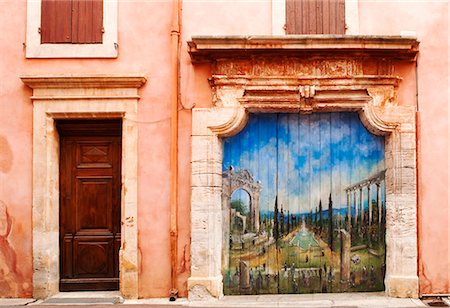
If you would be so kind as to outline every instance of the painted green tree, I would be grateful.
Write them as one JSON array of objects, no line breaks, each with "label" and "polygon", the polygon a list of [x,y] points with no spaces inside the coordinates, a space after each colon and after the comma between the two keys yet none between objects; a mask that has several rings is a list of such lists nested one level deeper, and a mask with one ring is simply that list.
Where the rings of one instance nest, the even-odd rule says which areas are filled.
[{"label": "painted green tree", "polygon": [[319,234],[322,234],[323,226],[323,218],[322,207],[322,203],[320,199],[319,201]]},{"label": "painted green tree", "polygon": [[329,228],[328,233],[329,238],[328,243],[331,250],[334,250],[333,231],[333,209],[332,204],[333,204],[331,196],[331,192],[329,196],[328,211],[328,218]]},{"label": "painted green tree", "polygon": [[274,218],[273,235],[276,242],[279,238],[279,229],[278,212],[278,206],[277,195],[275,199],[274,212]]},{"label": "painted green tree", "polygon": [[236,211],[241,213],[243,215],[247,215],[248,213],[248,211],[246,207],[244,202],[240,199],[236,199],[238,200],[233,200],[231,203],[231,208],[235,209]]}]

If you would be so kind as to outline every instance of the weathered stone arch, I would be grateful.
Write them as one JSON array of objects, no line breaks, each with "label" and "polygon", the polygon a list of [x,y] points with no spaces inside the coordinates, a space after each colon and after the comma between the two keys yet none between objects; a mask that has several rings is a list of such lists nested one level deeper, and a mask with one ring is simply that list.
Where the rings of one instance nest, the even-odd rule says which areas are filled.
[{"label": "weathered stone arch", "polygon": [[237,190],[242,189],[248,193],[250,198],[250,219],[248,223],[249,231],[259,232],[259,195],[261,191],[261,185],[259,181],[255,181],[252,176],[248,170],[239,170],[235,171],[233,167],[231,167],[223,172],[223,188],[222,192],[223,210],[230,211],[231,199],[232,194]]}]

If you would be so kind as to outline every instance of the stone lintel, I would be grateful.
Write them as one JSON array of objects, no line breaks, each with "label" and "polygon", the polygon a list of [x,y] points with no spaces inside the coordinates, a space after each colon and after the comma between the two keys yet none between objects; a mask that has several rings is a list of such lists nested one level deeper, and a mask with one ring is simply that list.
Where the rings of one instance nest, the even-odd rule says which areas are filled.
[{"label": "stone lintel", "polygon": [[32,89],[47,88],[61,88],[65,89],[72,88],[139,88],[146,82],[146,78],[144,76],[136,75],[103,75],[81,74],[79,75],[25,75],[20,77],[23,82]]},{"label": "stone lintel", "polygon": [[226,58],[240,58],[244,57],[276,54],[277,56],[319,56],[328,57],[333,56],[380,57],[394,59],[392,60],[414,61],[417,55],[419,42],[416,38],[397,36],[344,35],[291,35],[287,36],[194,36],[188,43],[188,50],[191,56],[192,62],[206,62]]}]

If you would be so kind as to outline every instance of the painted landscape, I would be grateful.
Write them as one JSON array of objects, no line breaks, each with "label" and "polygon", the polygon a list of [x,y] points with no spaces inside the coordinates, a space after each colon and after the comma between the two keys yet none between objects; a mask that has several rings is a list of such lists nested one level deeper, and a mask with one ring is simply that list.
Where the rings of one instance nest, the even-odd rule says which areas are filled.
[{"label": "painted landscape", "polygon": [[384,290],[385,260],[385,223],[384,138],[370,133],[362,124],[357,113],[323,113],[309,115],[287,114],[251,114],[248,124],[241,133],[224,141],[223,176],[223,200],[229,210],[227,240],[223,265],[224,291],[226,295],[374,291]]}]

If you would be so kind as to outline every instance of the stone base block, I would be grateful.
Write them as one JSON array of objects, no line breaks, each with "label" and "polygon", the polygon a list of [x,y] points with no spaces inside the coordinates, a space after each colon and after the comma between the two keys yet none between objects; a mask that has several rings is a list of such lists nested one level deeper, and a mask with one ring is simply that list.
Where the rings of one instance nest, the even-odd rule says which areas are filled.
[{"label": "stone base block", "polygon": [[400,276],[394,275],[396,276],[390,276],[386,278],[386,291],[388,296],[402,298],[419,298],[419,281],[418,276]]},{"label": "stone base block", "polygon": [[218,299],[223,296],[222,276],[218,276],[214,277],[190,277],[188,280],[188,291],[189,289],[188,297],[190,301],[196,301],[201,300],[201,301],[214,299]]},{"label": "stone base block", "polygon": [[51,281],[38,281],[34,280],[33,297],[35,299],[42,299],[42,300],[47,298],[58,293],[59,291],[59,280]]}]

